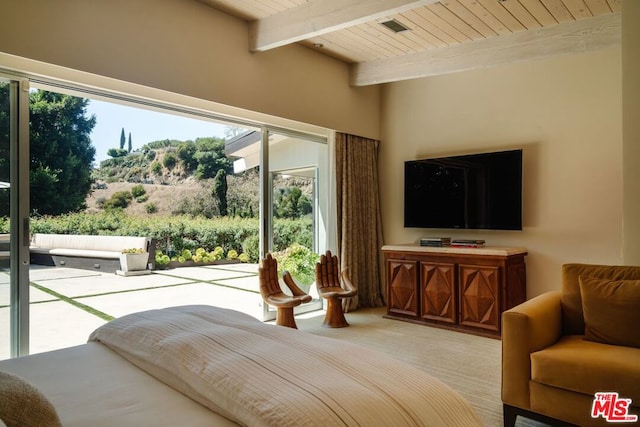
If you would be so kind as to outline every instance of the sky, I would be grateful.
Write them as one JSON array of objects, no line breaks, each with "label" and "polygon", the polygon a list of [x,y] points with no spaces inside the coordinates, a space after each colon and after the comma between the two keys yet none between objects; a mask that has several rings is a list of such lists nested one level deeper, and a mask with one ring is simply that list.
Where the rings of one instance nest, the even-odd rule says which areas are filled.
[{"label": "sky", "polygon": [[93,144],[96,149],[95,164],[98,165],[102,161],[109,158],[107,151],[112,148],[119,148],[121,132],[124,127],[126,140],[124,149],[128,148],[129,133],[131,133],[132,144],[133,150],[139,149],[145,144],[153,141],[166,139],[187,140],[194,140],[200,137],[217,137],[224,138],[226,125],[174,115],[120,105],[91,99],[87,108],[88,116],[95,115],[96,119],[96,124],[90,136]]}]

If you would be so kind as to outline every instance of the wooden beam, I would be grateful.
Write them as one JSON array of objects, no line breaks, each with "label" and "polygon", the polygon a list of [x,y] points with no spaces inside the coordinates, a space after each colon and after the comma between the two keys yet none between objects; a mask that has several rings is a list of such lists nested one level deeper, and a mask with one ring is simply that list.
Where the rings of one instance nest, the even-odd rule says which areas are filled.
[{"label": "wooden beam", "polygon": [[375,1],[359,0],[311,0],[296,7],[268,17],[249,23],[250,51],[264,51],[356,25],[390,15],[437,2],[438,0],[379,0]]},{"label": "wooden beam", "polygon": [[621,45],[621,13],[616,13],[515,33],[508,35],[461,43],[443,48],[433,49],[397,57],[354,64],[351,69],[351,86],[362,86],[445,74],[462,71],[491,67],[503,64],[554,56],[584,53]]}]

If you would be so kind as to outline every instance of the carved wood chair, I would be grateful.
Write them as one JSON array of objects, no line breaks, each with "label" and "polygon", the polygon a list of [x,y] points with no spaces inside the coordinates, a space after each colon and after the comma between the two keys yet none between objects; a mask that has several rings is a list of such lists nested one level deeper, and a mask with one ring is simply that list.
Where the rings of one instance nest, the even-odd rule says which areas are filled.
[{"label": "carved wood chair", "polygon": [[277,311],[276,316],[276,324],[282,326],[297,328],[294,317],[293,308],[303,303],[311,302],[312,297],[299,288],[287,270],[283,274],[283,280],[293,295],[285,294],[280,285],[277,272],[277,261],[269,254],[261,261],[259,269],[260,291],[262,297],[265,302],[270,305],[276,307]]},{"label": "carved wood chair", "polygon": [[351,297],[357,295],[357,290],[351,282],[346,269],[339,273],[339,262],[337,256],[333,255],[328,250],[325,255],[322,255],[320,260],[316,265],[315,275],[316,277],[316,284],[319,296],[327,300],[327,310],[323,324],[324,327],[335,328],[350,326],[345,318],[342,306],[341,299]]}]

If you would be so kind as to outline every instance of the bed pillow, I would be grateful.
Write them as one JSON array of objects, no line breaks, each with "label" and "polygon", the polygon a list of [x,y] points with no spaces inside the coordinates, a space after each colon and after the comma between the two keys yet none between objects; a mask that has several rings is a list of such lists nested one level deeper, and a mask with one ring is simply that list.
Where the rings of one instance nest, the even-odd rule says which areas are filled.
[{"label": "bed pillow", "polygon": [[48,399],[35,387],[23,379],[15,375],[6,372],[0,371],[0,418],[7,427],[48,427],[61,426],[61,422],[55,409]]},{"label": "bed pillow", "polygon": [[610,280],[579,276],[579,282],[585,326],[585,337],[589,340],[608,344],[635,347],[640,348],[640,301],[640,280]]}]

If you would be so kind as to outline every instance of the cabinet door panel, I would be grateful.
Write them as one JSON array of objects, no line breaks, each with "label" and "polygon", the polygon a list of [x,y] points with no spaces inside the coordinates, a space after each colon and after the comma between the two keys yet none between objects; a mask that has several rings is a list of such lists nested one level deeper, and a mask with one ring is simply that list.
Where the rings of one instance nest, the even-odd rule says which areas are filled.
[{"label": "cabinet door panel", "polygon": [[421,318],[456,324],[456,303],[455,280],[455,264],[420,262]]},{"label": "cabinet door panel", "polygon": [[495,331],[499,331],[500,298],[499,294],[500,274],[500,267],[468,265],[459,265],[460,289],[460,320],[459,324],[479,328]]},{"label": "cabinet door panel", "polygon": [[388,280],[388,296],[389,312],[413,316],[418,316],[417,279],[417,263],[413,261],[390,260],[387,262]]}]

